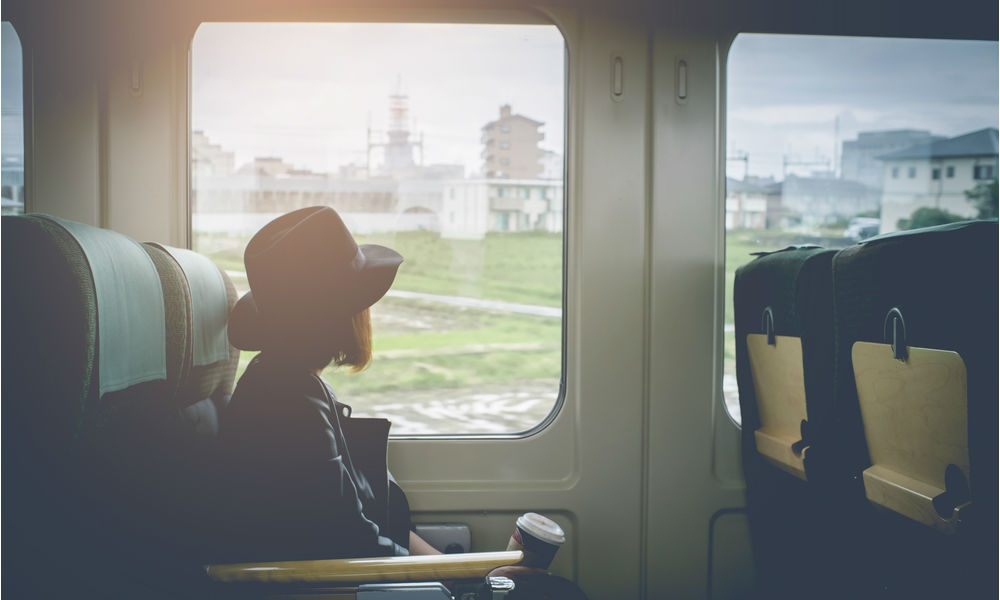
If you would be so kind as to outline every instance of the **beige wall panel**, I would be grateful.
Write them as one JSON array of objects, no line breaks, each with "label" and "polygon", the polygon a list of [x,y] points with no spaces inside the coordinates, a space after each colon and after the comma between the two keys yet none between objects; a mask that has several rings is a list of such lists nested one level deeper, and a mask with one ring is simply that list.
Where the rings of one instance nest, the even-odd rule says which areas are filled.
[{"label": "beige wall panel", "polygon": [[93,225],[101,225],[99,164],[100,146],[98,87],[102,50],[99,40],[99,16],[85,6],[74,4],[57,7],[40,1],[35,3],[12,7],[26,60],[24,80],[27,101],[32,104],[24,108],[31,121],[25,130],[27,209]]},{"label": "beige wall panel", "polygon": [[[649,450],[645,581],[648,597],[703,598],[707,593],[709,522],[717,510],[745,505],[737,460],[739,432],[726,415],[721,399],[722,315],[724,249],[720,161],[722,133],[717,119],[720,69],[714,35],[679,34],[665,30],[655,34],[653,53],[653,118],[651,233],[651,284],[649,362]],[[687,63],[687,100],[677,98],[677,64],[680,59]],[[733,558],[727,564],[750,564]],[[738,528],[731,535],[743,535]]]},{"label": "beige wall panel", "polygon": [[[176,147],[186,145],[186,137],[178,136],[179,116],[174,110],[174,95],[187,93],[178,84],[175,56],[167,44],[155,48],[138,50],[122,49],[109,80],[107,92],[108,177],[107,222],[110,228],[139,240],[160,242],[177,245],[181,238],[176,206],[186,202],[186,189],[177,189],[178,170],[187,166],[178,164]],[[131,90],[132,61],[138,66],[141,89],[137,94]]]},{"label": "beige wall panel", "polygon": [[[35,79],[34,93],[32,150],[30,156],[30,211],[49,214],[95,226],[100,225],[100,211],[98,98],[96,82],[59,78],[60,69],[51,63],[62,59],[43,54],[37,58],[37,70],[46,74]],[[71,64],[63,63],[66,68],[72,68]]]}]

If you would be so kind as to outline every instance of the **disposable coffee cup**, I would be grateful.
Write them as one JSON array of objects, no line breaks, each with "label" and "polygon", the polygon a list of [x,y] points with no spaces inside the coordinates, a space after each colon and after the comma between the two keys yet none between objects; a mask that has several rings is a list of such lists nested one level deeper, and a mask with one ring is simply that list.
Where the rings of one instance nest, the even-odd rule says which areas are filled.
[{"label": "disposable coffee cup", "polygon": [[550,519],[540,514],[529,512],[519,517],[516,522],[516,526],[507,546],[508,551],[519,550],[523,552],[525,558],[518,564],[541,569],[547,569],[551,563],[557,551],[565,541],[565,534],[559,525]]}]

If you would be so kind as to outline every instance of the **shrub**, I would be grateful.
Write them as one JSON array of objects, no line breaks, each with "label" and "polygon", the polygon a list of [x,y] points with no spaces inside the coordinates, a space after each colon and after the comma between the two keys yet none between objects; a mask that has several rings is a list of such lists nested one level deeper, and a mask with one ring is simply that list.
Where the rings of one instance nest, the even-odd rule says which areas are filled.
[{"label": "shrub", "polygon": [[941,209],[930,207],[920,207],[913,212],[909,219],[899,219],[897,222],[897,229],[903,230],[915,229],[945,224],[965,220],[965,217],[960,216]]}]

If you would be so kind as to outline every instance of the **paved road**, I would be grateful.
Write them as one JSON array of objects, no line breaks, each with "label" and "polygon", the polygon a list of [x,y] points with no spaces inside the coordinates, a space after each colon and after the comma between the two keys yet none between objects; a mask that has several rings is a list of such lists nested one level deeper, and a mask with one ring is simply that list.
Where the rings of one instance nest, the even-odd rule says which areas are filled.
[{"label": "paved road", "polygon": [[501,312],[523,314],[546,317],[561,318],[562,312],[561,308],[514,303],[492,300],[455,296],[450,296],[390,289],[386,295],[392,297],[415,299],[442,303],[457,306],[486,309]]}]

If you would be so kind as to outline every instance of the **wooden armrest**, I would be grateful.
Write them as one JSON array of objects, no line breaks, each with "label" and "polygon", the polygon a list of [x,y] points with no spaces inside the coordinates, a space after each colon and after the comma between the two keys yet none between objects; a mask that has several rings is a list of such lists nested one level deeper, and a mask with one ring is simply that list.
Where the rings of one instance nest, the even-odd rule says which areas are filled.
[{"label": "wooden armrest", "polygon": [[322,584],[394,582],[465,579],[485,577],[492,569],[516,563],[522,560],[524,554],[520,551],[472,553],[395,557],[381,557],[210,565],[205,568],[210,579],[217,582],[232,583],[238,582],[253,583]]}]

